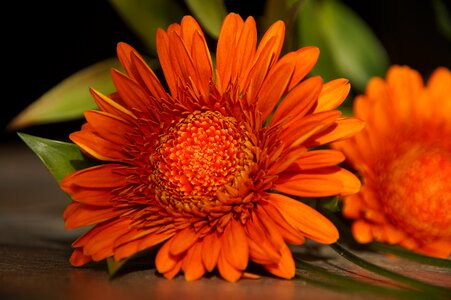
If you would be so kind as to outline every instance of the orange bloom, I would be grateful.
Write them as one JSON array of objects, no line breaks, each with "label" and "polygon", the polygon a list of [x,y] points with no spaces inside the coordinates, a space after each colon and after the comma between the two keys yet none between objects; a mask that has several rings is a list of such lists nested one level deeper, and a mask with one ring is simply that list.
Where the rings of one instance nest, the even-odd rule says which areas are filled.
[{"label": "orange bloom", "polygon": [[[64,212],[66,228],[96,225],[74,243],[75,250],[70,261],[76,266],[110,257],[121,260],[147,248],[162,244],[156,258],[156,269],[168,279],[183,271],[186,280],[194,280],[215,269],[228,281],[235,281],[242,277],[250,260],[261,265],[274,275],[290,279],[296,274],[293,259],[287,244],[302,244],[305,237],[323,243],[334,243],[338,237],[338,232],[332,223],[310,207],[285,195],[316,197],[354,193],[359,190],[360,183],[353,174],[334,165],[344,160],[342,153],[335,150],[308,150],[313,147],[350,136],[361,129],[363,123],[353,118],[340,118],[340,112],[334,110],[345,98],[349,90],[347,80],[340,79],[324,84],[319,76],[300,82],[316,63],[320,51],[314,47],[307,47],[279,58],[284,37],[284,23],[278,21],[267,31],[257,47],[256,23],[250,16],[245,22],[236,14],[231,14],[224,20],[217,48],[215,70],[201,29],[192,17],[184,17],[181,23],[157,32],[158,55],[169,90],[168,94],[153,72],[135,50],[123,43],[118,45],[118,56],[127,74],[114,70],[112,77],[118,92],[108,97],[92,89],[92,94],[101,111],[86,111],[87,123],[70,137],[85,153],[105,163],[70,174],[61,183],[62,189],[71,195],[74,201]],[[272,112],[282,97],[284,101]]]},{"label": "orange bloom", "polygon": [[451,254],[451,121],[451,72],[444,68],[438,68],[433,74],[425,87],[419,73],[407,67],[393,66],[388,72],[386,80],[375,78],[369,82],[365,95],[356,98],[354,107],[355,115],[368,123],[365,130],[352,139],[337,143],[336,148],[344,151],[350,162],[361,173],[363,184],[360,193],[345,197],[344,215],[355,220],[352,227],[353,234],[357,241],[364,243],[375,240],[400,245],[413,250],[433,256],[446,257]]}]

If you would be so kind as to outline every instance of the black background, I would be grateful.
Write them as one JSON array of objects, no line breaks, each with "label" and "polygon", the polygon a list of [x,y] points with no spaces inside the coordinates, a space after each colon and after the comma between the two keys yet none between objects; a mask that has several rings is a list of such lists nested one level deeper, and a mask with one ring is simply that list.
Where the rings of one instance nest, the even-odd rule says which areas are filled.
[{"label": "black background", "polygon": [[[0,119],[1,141],[10,141],[18,139],[15,134],[4,130],[8,122],[29,104],[62,80],[79,70],[103,59],[115,56],[116,45],[120,40],[129,43],[139,50],[144,48],[140,42],[127,27],[107,1],[30,1],[26,3],[15,1],[3,10],[2,23],[2,90],[1,97],[2,105]],[[451,44],[438,30],[431,1],[386,0],[374,1],[345,0],[345,2],[365,20],[377,35],[388,52],[391,63],[408,65],[418,70],[426,77],[439,65],[451,67]],[[78,128],[82,121],[76,121],[57,125],[53,124],[28,128],[22,131],[50,138],[64,138],[67,133]],[[244,1],[234,0],[226,2],[228,9],[239,13],[244,17],[250,14],[257,16],[262,13],[262,1]]]}]

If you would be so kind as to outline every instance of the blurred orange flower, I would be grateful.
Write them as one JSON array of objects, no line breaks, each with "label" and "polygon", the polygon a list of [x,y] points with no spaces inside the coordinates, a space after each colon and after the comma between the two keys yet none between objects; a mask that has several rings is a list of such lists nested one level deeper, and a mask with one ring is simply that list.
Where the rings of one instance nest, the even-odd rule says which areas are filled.
[{"label": "blurred orange flower", "polygon": [[[362,122],[353,118],[342,118],[335,108],[342,103],[349,91],[347,80],[340,79],[324,84],[319,76],[301,82],[317,61],[319,50],[314,47],[306,47],[279,58],[284,38],[284,23],[279,21],[270,27],[257,47],[256,23],[251,16],[245,22],[236,14],[229,14],[224,22],[217,47],[215,71],[202,30],[192,17],[184,17],[181,23],[157,32],[158,55],[169,90],[168,94],[153,72],[135,50],[123,43],[118,45],[118,56],[127,74],[114,70],[112,77],[118,92],[108,97],[92,89],[92,94],[101,111],[86,111],[87,122],[80,131],[71,134],[71,139],[88,155],[104,163],[97,166],[75,172],[65,178],[61,184],[62,189],[71,195],[74,201],[64,212],[66,228],[96,225],[75,242],[71,263],[76,266],[113,256],[117,261],[153,246],[163,244],[156,257],[156,269],[168,279],[183,271],[186,280],[194,280],[215,269],[228,281],[235,281],[242,277],[250,260],[261,265],[274,275],[291,279],[295,273],[294,261],[287,244],[302,244],[305,237],[323,243],[334,243],[339,234],[332,223],[312,208],[285,195],[315,197],[356,193],[361,185],[355,175],[335,165],[345,160],[343,154],[335,150],[308,150],[352,135],[362,129]],[[275,105],[283,99],[274,112]]]},{"label": "blurred orange flower", "polygon": [[352,227],[354,237],[360,242],[380,241],[399,245],[431,256],[446,257],[451,253],[451,96],[451,72],[445,68],[437,68],[425,86],[419,73],[407,67],[393,66],[388,72],[386,80],[375,78],[369,82],[365,95],[356,98],[354,107],[355,115],[367,122],[366,129],[352,139],[335,144],[336,149],[341,149],[347,156],[349,161],[362,176],[363,186],[359,193],[345,198],[344,215],[355,220]]}]

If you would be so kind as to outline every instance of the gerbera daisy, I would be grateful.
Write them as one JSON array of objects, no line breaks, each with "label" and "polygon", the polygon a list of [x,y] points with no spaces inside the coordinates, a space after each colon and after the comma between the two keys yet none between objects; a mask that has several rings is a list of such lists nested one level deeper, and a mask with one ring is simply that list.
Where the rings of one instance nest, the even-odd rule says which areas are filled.
[{"label": "gerbera daisy", "polygon": [[[306,237],[322,243],[334,243],[338,237],[338,232],[332,223],[310,207],[287,196],[316,197],[356,193],[361,184],[353,174],[334,165],[344,160],[342,153],[335,150],[308,150],[349,136],[362,129],[362,122],[353,118],[340,118],[340,112],[334,110],[345,98],[349,90],[347,80],[340,79],[324,84],[319,76],[300,82],[314,66],[320,51],[314,47],[303,48],[279,58],[284,37],[284,22],[272,24],[257,46],[256,24],[251,16],[245,22],[236,14],[229,14],[224,21],[218,41],[215,70],[202,31],[193,17],[184,17],[181,23],[157,32],[157,51],[169,91],[165,90],[153,72],[135,50],[123,43],[118,45],[118,56],[127,74],[114,70],[111,75],[118,92],[108,97],[92,89],[92,94],[100,110],[85,112],[87,123],[70,137],[85,153],[104,164],[74,172],[61,182],[62,189],[71,195],[74,201],[66,210],[64,216],[66,228],[96,225],[75,242],[71,263],[77,266],[111,257],[118,261],[150,247],[162,244],[156,257],[156,269],[168,279],[183,271],[186,280],[194,280],[215,269],[228,281],[235,281],[242,276],[250,260],[261,265],[274,275],[285,278],[293,277],[296,269],[287,243],[301,245]],[[274,108],[280,99],[284,99],[274,112]]]},{"label": "gerbera daisy", "polygon": [[366,128],[352,139],[335,144],[336,148],[343,150],[352,165],[362,176],[363,186],[359,193],[345,198],[344,215],[355,220],[352,226],[352,232],[357,241],[364,243],[372,241],[378,241],[397,244],[416,251],[434,256],[447,257],[451,252],[451,121],[451,74],[448,69],[439,68],[433,73],[425,87],[419,73],[407,67],[393,66],[388,71],[386,80],[375,78],[369,82],[365,95],[355,98],[354,114],[366,122]]}]

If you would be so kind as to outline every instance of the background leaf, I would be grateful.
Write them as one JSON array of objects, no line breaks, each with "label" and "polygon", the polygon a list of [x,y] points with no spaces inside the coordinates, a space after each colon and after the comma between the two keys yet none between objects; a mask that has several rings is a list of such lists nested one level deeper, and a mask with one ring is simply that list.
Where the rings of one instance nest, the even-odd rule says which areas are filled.
[{"label": "background leaf", "polygon": [[359,91],[363,91],[368,80],[374,76],[383,76],[389,65],[389,59],[383,47],[368,25],[355,13],[345,5],[336,0],[329,0],[319,1],[307,0],[300,14],[298,23],[301,43],[304,45],[314,45],[320,47],[321,53],[317,68],[314,71],[317,75],[319,70],[322,77],[325,73],[325,79],[332,74],[338,74],[334,77],[344,77],[349,78],[353,87]]},{"label": "background leaf", "polygon": [[150,52],[150,54],[156,55],[156,29],[161,28],[166,29],[170,24],[180,21],[184,14],[183,10],[177,2],[173,0],[111,0],[109,1],[124,21],[137,35],[143,42]]},{"label": "background leaf", "polygon": [[196,18],[209,35],[215,38],[218,38],[220,30],[223,20],[227,14],[227,10],[223,0],[185,0],[185,2]]},{"label": "background leaf", "polygon": [[28,146],[41,160],[45,165],[53,176],[59,182],[67,175],[75,171],[95,165],[95,162],[83,155],[75,144],[46,139],[22,133],[18,133],[19,136]]},{"label": "background leaf", "polygon": [[84,69],[67,78],[47,92],[29,106],[12,120],[8,127],[13,130],[32,125],[72,120],[82,117],[85,110],[98,108],[89,93],[89,87],[94,87],[98,90],[106,94],[113,92],[115,89],[111,79],[111,68],[116,68],[121,69],[119,61],[113,58],[98,63]]}]

